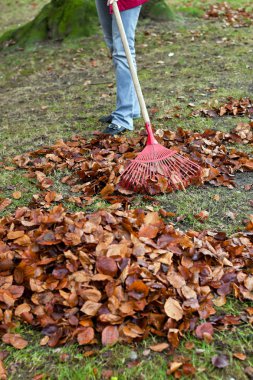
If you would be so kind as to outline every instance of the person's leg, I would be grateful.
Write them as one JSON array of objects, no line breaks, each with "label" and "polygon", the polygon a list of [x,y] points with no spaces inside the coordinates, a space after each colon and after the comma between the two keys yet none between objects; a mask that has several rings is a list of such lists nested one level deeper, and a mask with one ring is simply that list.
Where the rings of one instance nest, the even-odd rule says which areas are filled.
[{"label": "person's leg", "polygon": [[[113,47],[113,60],[116,73],[117,95],[116,111],[112,112],[112,123],[133,131],[133,117],[138,117],[140,113],[139,105],[130,72],[129,67],[115,18],[113,14],[112,21]],[[121,12],[121,16],[133,60],[135,65],[135,31],[139,16],[141,5]]]},{"label": "person's leg", "polygon": [[104,36],[104,39],[109,50],[112,55],[113,46],[112,29],[112,16],[109,11],[109,7],[107,6],[107,2],[104,0],[96,0],[96,6],[99,19],[100,23],[101,24]]}]

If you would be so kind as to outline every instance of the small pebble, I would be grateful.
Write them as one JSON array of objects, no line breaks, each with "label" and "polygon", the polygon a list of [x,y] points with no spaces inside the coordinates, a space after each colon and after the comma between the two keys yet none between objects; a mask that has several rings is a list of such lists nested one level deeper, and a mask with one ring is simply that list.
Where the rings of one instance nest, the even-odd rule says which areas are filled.
[{"label": "small pebble", "polygon": [[194,351],[198,354],[205,352],[205,350],[203,349],[197,349]]},{"label": "small pebble", "polygon": [[135,351],[131,351],[129,357],[131,360],[136,360],[138,357],[137,353]]}]

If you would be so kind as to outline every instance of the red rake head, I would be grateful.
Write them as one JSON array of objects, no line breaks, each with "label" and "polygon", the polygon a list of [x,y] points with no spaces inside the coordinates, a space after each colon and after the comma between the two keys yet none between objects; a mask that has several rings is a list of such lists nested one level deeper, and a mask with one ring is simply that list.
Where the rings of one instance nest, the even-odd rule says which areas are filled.
[{"label": "red rake head", "polygon": [[174,150],[168,149],[159,144],[154,144],[150,145],[147,145],[142,152],[140,152],[134,160],[130,161],[130,163],[122,174],[119,185],[125,188],[132,189],[135,191],[142,192],[148,191],[150,183],[163,182],[163,189],[166,191],[183,190],[192,183],[197,181],[201,175],[201,167],[195,163],[179,154]]}]

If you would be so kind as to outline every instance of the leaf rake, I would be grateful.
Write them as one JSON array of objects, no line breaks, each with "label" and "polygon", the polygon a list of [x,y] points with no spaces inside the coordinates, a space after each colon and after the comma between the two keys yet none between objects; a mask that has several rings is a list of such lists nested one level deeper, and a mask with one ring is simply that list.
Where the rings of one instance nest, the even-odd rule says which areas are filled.
[{"label": "leaf rake", "polygon": [[145,148],[137,155],[135,159],[131,161],[121,175],[119,185],[126,188],[132,189],[139,192],[143,192],[147,191],[151,183],[158,183],[162,181],[168,191],[179,190],[183,190],[192,183],[197,182],[201,175],[202,170],[199,165],[181,155],[175,150],[165,148],[155,139],[150,120],[135,67],[132,58],[129,46],[122,21],[116,0],[113,3],[113,10],[121,37],[126,56],[128,61],[129,67],[139,102],[143,118],[145,122],[145,126],[148,136]]}]

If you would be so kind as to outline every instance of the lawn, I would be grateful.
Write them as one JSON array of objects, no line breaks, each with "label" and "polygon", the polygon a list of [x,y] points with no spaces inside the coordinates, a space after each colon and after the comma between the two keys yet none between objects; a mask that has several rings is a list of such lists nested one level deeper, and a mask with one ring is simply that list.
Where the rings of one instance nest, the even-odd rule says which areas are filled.
[{"label": "lawn", "polygon": [[[102,37],[100,34],[63,45],[59,44],[44,44],[28,50],[5,50],[0,52],[0,199],[10,198],[13,202],[1,212],[2,216],[12,213],[17,207],[28,206],[39,191],[35,180],[26,176],[23,169],[13,170],[13,157],[51,144],[60,139],[67,140],[76,135],[89,139],[94,131],[101,131],[102,127],[98,121],[99,116],[110,113],[115,101],[115,92],[113,72]],[[240,27],[226,24],[220,19],[204,19],[203,15],[210,5],[222,1],[171,0],[170,3],[178,16],[175,21],[160,23],[148,20],[140,20],[136,44],[140,80],[155,129],[168,129],[176,132],[178,127],[195,132],[202,132],[209,129],[230,133],[240,122],[249,123],[248,115],[215,117],[192,116],[195,112],[225,103],[230,96],[237,99],[252,97],[253,83],[252,77],[253,23]],[[54,349],[40,346],[41,332],[22,324],[14,330],[29,340],[29,345],[20,351],[1,343],[1,355],[8,372],[8,379],[119,379],[172,379],[174,375],[165,375],[171,362],[179,362],[186,356],[196,369],[195,378],[202,380],[209,379],[241,380],[253,377],[252,325],[245,321],[238,326],[215,332],[212,342],[202,341],[187,333],[175,352],[153,352],[148,347],[161,340],[152,336],[142,342],[126,345],[118,344],[110,348],[99,346],[81,348],[75,344],[68,344]],[[177,228],[185,231],[189,229],[222,231],[230,235],[244,228],[245,220],[252,214],[253,172],[235,174],[235,188],[217,187],[206,184],[201,187],[191,187],[185,191],[156,196],[148,200],[138,195],[130,206],[147,209],[158,207],[175,214],[173,222]],[[11,0],[1,3],[0,34],[8,29],[31,19],[47,1]],[[70,187],[60,181],[67,173],[57,169],[49,175],[54,182],[54,190],[64,196],[63,205],[70,211],[94,211],[110,205],[98,196],[92,204],[81,208],[68,200],[73,194]],[[218,308],[217,315],[238,315],[253,304],[249,301],[241,302],[230,297],[224,306]],[[221,353],[227,355],[230,364],[223,369],[212,366],[212,357]],[[228,150],[236,149],[252,155],[252,143],[226,143]],[[253,13],[250,2],[233,0],[227,2],[236,8],[244,6]],[[210,214],[206,220],[199,220],[194,216],[204,210]],[[144,126],[141,119],[134,124],[137,132]],[[12,196],[17,191],[21,192],[21,197]],[[180,379],[189,379],[190,375],[183,375]]]}]

